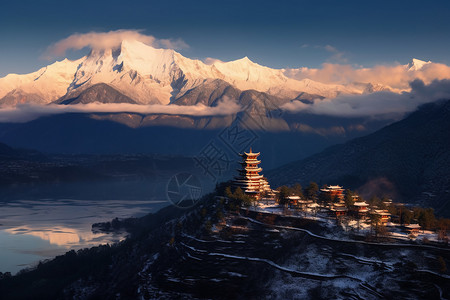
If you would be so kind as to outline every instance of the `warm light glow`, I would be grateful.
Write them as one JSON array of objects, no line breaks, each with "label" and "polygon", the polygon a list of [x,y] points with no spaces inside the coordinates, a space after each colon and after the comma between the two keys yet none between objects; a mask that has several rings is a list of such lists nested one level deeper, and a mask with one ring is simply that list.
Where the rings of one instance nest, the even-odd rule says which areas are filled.
[{"label": "warm light glow", "polygon": [[6,229],[5,231],[11,234],[17,235],[18,234],[22,234],[34,236],[47,241],[51,244],[63,247],[68,248],[81,244],[84,246],[90,246],[95,245],[99,243],[97,239],[103,235],[101,235],[92,233],[91,231],[81,231],[76,229],[65,227],[52,227],[32,228],[29,226],[22,226]]}]

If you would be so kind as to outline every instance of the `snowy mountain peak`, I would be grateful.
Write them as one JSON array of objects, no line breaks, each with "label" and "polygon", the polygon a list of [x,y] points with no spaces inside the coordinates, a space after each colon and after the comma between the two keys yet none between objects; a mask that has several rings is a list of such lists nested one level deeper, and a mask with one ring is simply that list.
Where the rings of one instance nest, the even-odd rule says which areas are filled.
[{"label": "snowy mountain peak", "polygon": [[124,67],[136,71],[141,75],[146,76],[150,75],[161,80],[167,80],[171,69],[175,63],[175,51],[170,49],[157,49],[138,41],[124,40],[121,45],[121,52],[118,59],[124,63]]},{"label": "snowy mountain peak", "polygon": [[61,61],[57,61],[32,73],[20,75],[18,74],[10,74],[0,79],[0,105],[15,105],[19,103],[48,103],[57,99],[66,93],[67,88],[72,81],[77,68],[84,58],[73,61],[66,59]]},{"label": "snowy mountain peak", "polygon": [[411,71],[416,71],[421,70],[424,66],[429,64],[433,62],[430,61],[426,62],[427,61],[418,60],[420,59],[413,58],[411,62],[407,65],[408,70]]},{"label": "snowy mountain peak", "polygon": [[244,57],[235,61],[236,62],[243,63],[248,63],[246,64],[251,63],[253,64],[254,62],[250,60],[247,56]]},{"label": "snowy mountain peak", "polygon": [[300,81],[286,77],[283,70],[275,69],[260,65],[252,61],[246,56],[238,60],[226,62],[218,61],[209,66],[202,61],[188,58],[171,49],[158,49],[136,40],[125,39],[115,46],[107,49],[94,49],[86,56],[77,61],[73,62],[66,59],[43,68],[36,72],[26,75],[8,76],[0,79],[0,103],[14,104],[34,97],[32,101],[42,103],[49,103],[58,99],[66,99],[76,97],[91,86],[101,83],[106,84],[138,103],[147,104],[156,103],[167,104],[210,79],[219,79],[241,90],[254,90],[287,99],[293,99],[303,92],[321,95],[327,97],[334,97],[339,93],[348,93],[346,88],[336,85],[329,85],[309,80]]}]

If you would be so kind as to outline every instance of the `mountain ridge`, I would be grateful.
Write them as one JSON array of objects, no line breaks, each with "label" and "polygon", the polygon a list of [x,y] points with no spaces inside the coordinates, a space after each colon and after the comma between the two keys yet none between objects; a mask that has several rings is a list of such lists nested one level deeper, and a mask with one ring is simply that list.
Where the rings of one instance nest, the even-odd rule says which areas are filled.
[{"label": "mountain ridge", "polygon": [[[376,83],[368,83],[344,85],[323,83],[309,79],[297,80],[286,76],[286,70],[266,67],[251,61],[248,57],[228,62],[217,61],[210,65],[198,60],[188,58],[171,49],[157,49],[143,43],[131,40],[125,40],[116,48],[97,50],[93,50],[85,57],[72,61],[65,59],[46,66],[33,73],[21,75],[15,74],[10,74],[0,79],[0,104],[7,105],[14,105],[20,103],[32,103],[47,104],[97,83],[106,83],[139,104],[171,104],[190,90],[199,86],[207,80],[220,79],[240,90],[254,90],[262,92],[288,100],[293,100],[303,93],[328,98],[332,98],[342,94],[360,94],[386,88],[378,87]],[[415,67],[420,67],[422,63],[416,62]]]},{"label": "mountain ridge", "polygon": [[77,91],[72,94],[68,94],[52,103],[59,104],[85,104],[94,102],[107,103],[125,103],[136,104],[136,101],[124,95],[112,87],[107,84],[103,83],[99,83],[89,86],[83,91]]}]

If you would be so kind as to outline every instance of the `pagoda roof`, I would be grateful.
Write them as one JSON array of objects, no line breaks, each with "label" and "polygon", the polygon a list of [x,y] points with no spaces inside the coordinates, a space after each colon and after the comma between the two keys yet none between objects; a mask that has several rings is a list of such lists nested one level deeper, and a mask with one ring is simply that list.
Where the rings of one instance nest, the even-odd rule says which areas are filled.
[{"label": "pagoda roof", "polygon": [[250,152],[248,152],[248,153],[244,151],[244,154],[238,154],[241,156],[259,156],[260,154],[260,152],[256,153],[252,152],[252,150],[250,147]]},{"label": "pagoda roof", "polygon": [[[245,170],[250,171],[262,171],[262,168],[260,167],[253,167],[247,168],[246,166]],[[240,171],[242,171],[241,169]]]},{"label": "pagoda roof", "polygon": [[242,178],[247,178],[254,177],[254,179],[257,175],[259,179],[260,178],[263,178],[263,175],[258,173],[257,171],[256,174],[252,174],[248,172],[245,172],[241,171],[237,176],[237,177]]},{"label": "pagoda roof", "polygon": [[254,153],[250,152],[251,153],[244,152],[244,155],[247,156],[258,156],[260,155],[259,151],[258,153]]},{"label": "pagoda roof", "polygon": [[257,185],[259,186],[260,184],[259,185],[259,180],[251,180],[244,178],[235,178],[234,182],[239,183],[243,183]]},{"label": "pagoda roof", "polygon": [[253,177],[247,176],[238,176],[240,177],[236,177],[235,179],[242,180],[247,180],[255,182],[258,182],[258,184],[260,183],[260,179],[262,178],[254,176]]},{"label": "pagoda roof", "polygon": [[348,211],[349,210],[345,207],[335,207],[330,210],[332,211],[342,211],[340,212],[344,211]]},{"label": "pagoda roof", "polygon": [[404,226],[409,229],[419,229],[422,227],[418,224],[411,224]]},{"label": "pagoda roof", "polygon": [[238,161],[242,164],[246,164],[250,163],[253,164],[257,164],[261,163],[261,161],[256,159],[252,160],[254,159],[247,159],[243,161]]},{"label": "pagoda roof", "polygon": [[386,210],[373,210],[372,212],[373,214],[382,215],[392,215]]},{"label": "pagoda roof", "polygon": [[246,190],[243,192],[248,193],[255,194],[259,194],[259,191],[250,190]]},{"label": "pagoda roof", "polygon": [[343,187],[338,185],[332,186],[334,185],[330,185],[329,184],[328,189],[335,189],[333,190],[338,189],[343,189]]},{"label": "pagoda roof", "polygon": [[298,200],[298,203],[303,204],[313,204],[313,201],[311,200]]}]

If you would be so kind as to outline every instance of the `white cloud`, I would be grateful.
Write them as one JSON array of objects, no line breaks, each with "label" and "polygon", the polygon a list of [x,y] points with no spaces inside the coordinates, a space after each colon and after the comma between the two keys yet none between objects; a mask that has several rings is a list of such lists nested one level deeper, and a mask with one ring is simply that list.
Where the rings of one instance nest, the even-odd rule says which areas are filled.
[{"label": "white cloud", "polygon": [[7,122],[18,123],[27,122],[45,116],[67,113],[119,113],[124,112],[128,113],[151,114],[157,114],[180,115],[199,117],[214,116],[221,116],[234,114],[239,112],[242,108],[235,100],[225,99],[219,102],[217,106],[211,107],[200,104],[188,106],[176,105],[142,105],[122,103],[110,103],[106,104],[96,102],[87,104],[65,105],[59,105],[55,104],[43,105],[24,104],[13,107],[4,107],[0,108],[0,122]]},{"label": "white cloud", "polygon": [[171,39],[158,39],[153,36],[143,34],[141,30],[114,30],[116,31],[102,32],[76,33],[53,44],[54,45],[49,46],[44,56],[48,57],[57,56],[61,56],[65,54],[67,50],[71,49],[78,50],[88,47],[95,50],[108,49],[118,47],[123,40],[136,40],[152,46],[157,47],[176,49],[188,48],[188,45],[180,39],[173,40]]},{"label": "white cloud", "polygon": [[370,94],[356,95],[343,95],[332,99],[316,100],[311,104],[305,104],[299,101],[292,101],[282,106],[283,110],[291,112],[306,112],[314,114],[349,117],[362,117],[367,116],[383,118],[384,117],[390,117],[394,115],[402,115],[408,112],[414,111],[419,105],[430,102],[443,99],[450,99],[450,80],[435,80],[426,86],[422,80],[415,80],[410,83],[411,91],[409,92],[396,93],[383,91]]},{"label": "white cloud", "polygon": [[326,45],[325,47],[324,45],[324,49],[328,51],[329,52],[338,52],[338,50],[334,47],[330,45]]},{"label": "white cloud", "polygon": [[450,79],[450,67],[446,65],[438,63],[428,63],[418,70],[410,70],[407,66],[398,64],[392,65],[379,65],[369,68],[356,67],[346,64],[340,64],[324,63],[321,68],[309,68],[305,67],[297,69],[285,69],[285,75],[291,78],[301,80],[306,78],[328,84],[349,84],[354,82],[380,84],[395,90],[409,90],[409,83],[416,79],[422,80],[425,84],[429,84],[434,80]]},{"label": "white cloud", "polygon": [[213,65],[215,63],[222,63],[224,62],[220,60],[215,58],[207,57],[202,61],[207,65]]},{"label": "white cloud", "polygon": [[335,47],[330,45],[321,46],[323,45],[314,45],[304,44],[300,47],[303,48],[311,48],[324,50],[332,54],[327,60],[327,61],[332,62],[343,63],[347,63],[347,58],[345,58],[345,52],[339,50]]}]

